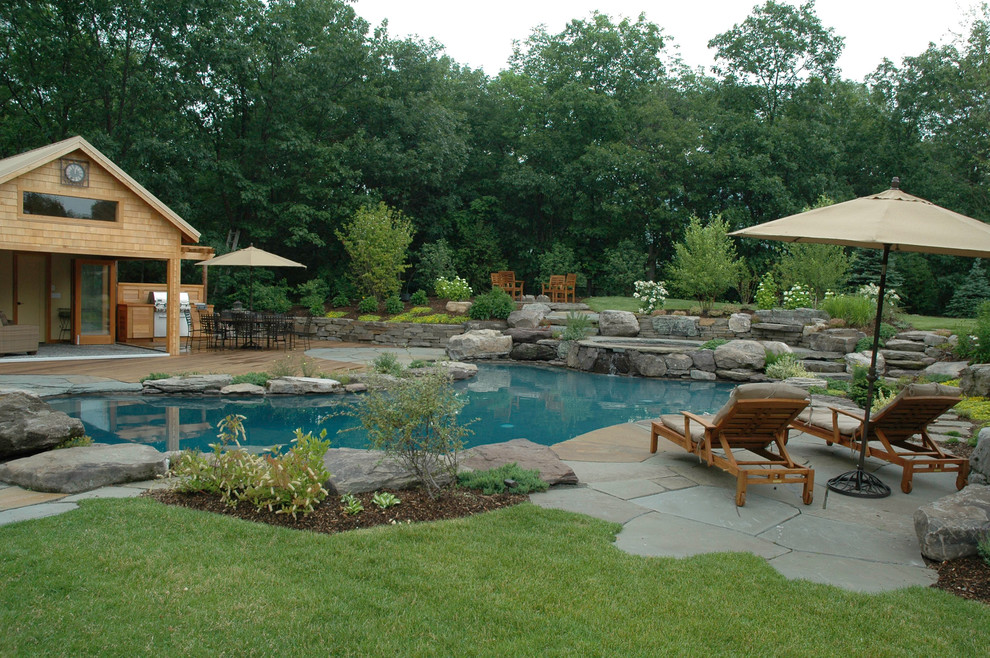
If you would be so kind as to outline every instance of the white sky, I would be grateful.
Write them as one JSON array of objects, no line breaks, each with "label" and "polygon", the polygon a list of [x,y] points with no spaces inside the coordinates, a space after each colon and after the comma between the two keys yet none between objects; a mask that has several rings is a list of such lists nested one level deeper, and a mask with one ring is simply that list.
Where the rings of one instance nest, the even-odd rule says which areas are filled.
[{"label": "white sky", "polygon": [[[559,33],[574,18],[585,19],[596,9],[616,19],[622,17],[636,18],[641,12],[675,41],[686,64],[691,67],[704,66],[707,71],[713,62],[713,52],[707,49],[708,40],[742,22],[756,5],[764,5],[762,0],[353,0],[355,11],[375,28],[387,17],[389,34],[395,39],[415,35],[424,39],[432,37],[445,46],[447,54],[461,64],[483,69],[491,76],[504,69],[512,51],[512,40],[524,41],[536,26],[544,23],[551,34]],[[902,57],[921,54],[931,41],[937,44],[951,42],[954,34],[968,34],[963,22],[981,0],[817,0],[815,10],[822,23],[846,39],[839,65],[845,78],[861,81],[886,56],[899,66]],[[789,0],[790,4],[799,5],[800,0]]]}]

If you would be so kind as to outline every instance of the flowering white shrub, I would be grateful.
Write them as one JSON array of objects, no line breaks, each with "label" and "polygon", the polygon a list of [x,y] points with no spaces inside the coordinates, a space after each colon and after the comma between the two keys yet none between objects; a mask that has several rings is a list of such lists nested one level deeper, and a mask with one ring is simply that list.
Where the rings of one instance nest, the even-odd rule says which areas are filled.
[{"label": "flowering white shrub", "polygon": [[632,296],[639,301],[640,308],[640,312],[648,314],[659,308],[663,308],[668,293],[664,285],[663,281],[658,282],[650,281],[635,281],[634,286],[635,291]]},{"label": "flowering white shrub", "polygon": [[766,272],[760,280],[755,296],[755,300],[758,309],[765,310],[772,309],[777,303],[778,288],[771,272]]},{"label": "flowering white shrub", "polygon": [[435,285],[435,290],[437,297],[447,299],[453,301],[465,301],[471,298],[473,292],[470,286],[466,280],[458,276],[448,279],[441,277],[436,280]]},{"label": "flowering white shrub", "polygon": [[[861,286],[858,290],[858,294],[867,298],[875,305],[879,294],[879,285],[871,283]],[[885,304],[891,308],[896,307],[897,303],[901,299],[894,289],[890,288],[885,290],[884,296]]]},{"label": "flowering white shrub", "polygon": [[810,288],[801,284],[795,284],[788,290],[783,292],[783,307],[786,309],[809,308],[812,306],[813,300]]}]

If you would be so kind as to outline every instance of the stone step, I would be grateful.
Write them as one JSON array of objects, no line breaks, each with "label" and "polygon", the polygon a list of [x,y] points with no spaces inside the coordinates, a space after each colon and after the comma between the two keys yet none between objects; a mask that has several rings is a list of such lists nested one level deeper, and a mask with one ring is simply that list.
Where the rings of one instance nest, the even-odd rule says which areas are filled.
[{"label": "stone step", "polygon": [[926,348],[924,341],[917,341],[898,339],[891,339],[886,342],[886,349],[905,352],[924,352]]},{"label": "stone step", "polygon": [[817,373],[845,373],[845,364],[831,361],[821,361],[805,359],[801,361],[801,364],[807,371]]}]

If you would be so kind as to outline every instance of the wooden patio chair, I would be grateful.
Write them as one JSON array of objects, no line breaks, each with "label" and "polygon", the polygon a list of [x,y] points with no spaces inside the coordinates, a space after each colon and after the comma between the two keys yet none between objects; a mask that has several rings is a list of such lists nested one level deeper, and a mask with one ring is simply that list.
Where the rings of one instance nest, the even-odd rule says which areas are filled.
[{"label": "wooden patio chair", "polygon": [[517,301],[521,299],[523,292],[524,281],[516,279],[514,271],[500,271],[496,273],[492,273],[492,281],[493,287],[499,287],[509,294],[513,299]]},{"label": "wooden patio chair", "polygon": [[[870,418],[870,435],[867,439],[867,455],[902,467],[901,491],[911,493],[914,473],[957,472],[956,487],[960,490],[966,485],[969,471],[969,460],[944,452],[928,435],[926,427],[961,400],[959,388],[939,384],[909,384],[883,408]],[[828,445],[836,443],[849,448],[858,454],[861,450],[863,435],[863,411],[830,407],[809,407],[791,422],[790,428],[824,439]]]},{"label": "wooden patio chair", "polygon": [[550,275],[548,283],[542,284],[542,289],[541,294],[549,297],[551,302],[563,301],[564,297],[565,275]]},{"label": "wooden patio chair", "polygon": [[573,304],[575,302],[576,286],[576,273],[568,273],[565,278],[563,290],[563,297],[562,301],[566,303],[569,301]]},{"label": "wooden patio chair", "polygon": [[[809,505],[813,499],[814,470],[797,464],[789,455],[785,447],[788,425],[809,403],[808,394],[801,389],[781,383],[739,385],[734,389],[725,405],[712,416],[699,416],[683,410],[680,414],[665,415],[652,423],[650,452],[655,454],[661,436],[699,457],[710,466],[714,465],[736,476],[736,506],[744,506],[748,484],[803,484],[802,501]],[[760,459],[740,460],[737,453],[744,450],[752,453]]]}]

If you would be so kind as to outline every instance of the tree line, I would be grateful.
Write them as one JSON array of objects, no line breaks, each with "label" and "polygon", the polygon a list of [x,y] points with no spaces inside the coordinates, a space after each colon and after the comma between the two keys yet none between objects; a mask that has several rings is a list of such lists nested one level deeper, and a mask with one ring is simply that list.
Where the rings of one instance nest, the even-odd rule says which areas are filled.
[{"label": "tree line", "polygon": [[[8,0],[0,8],[0,156],[5,157],[80,133],[199,230],[204,242],[224,252],[232,236],[307,264],[306,272],[279,272],[279,276],[322,279],[332,293],[347,292],[347,254],[337,235],[360,208],[384,203],[410,220],[413,231],[405,289],[428,288],[438,257],[482,291],[492,270],[511,269],[530,283],[551,271],[578,271],[587,293],[630,294],[635,279],[662,279],[692,218],[719,218],[735,229],[792,214],[825,196],[838,202],[884,189],[898,175],[906,191],[981,220],[990,221],[990,10],[984,4],[966,34],[896,63],[884,59],[863,83],[842,78],[836,66],[844,40],[818,19],[811,1],[797,7],[768,0],[732,29],[711,36],[718,62],[711,72],[689,68],[677,58],[662,27],[641,17],[616,19],[602,13],[574,19],[558,34],[536,27],[497,77],[457,64],[436,41],[392,38],[384,25],[372,29],[344,0]],[[972,263],[947,257],[899,253],[895,259],[906,307],[917,312],[936,312],[966,278]],[[751,278],[779,263],[782,246],[743,240],[736,245]]]}]

